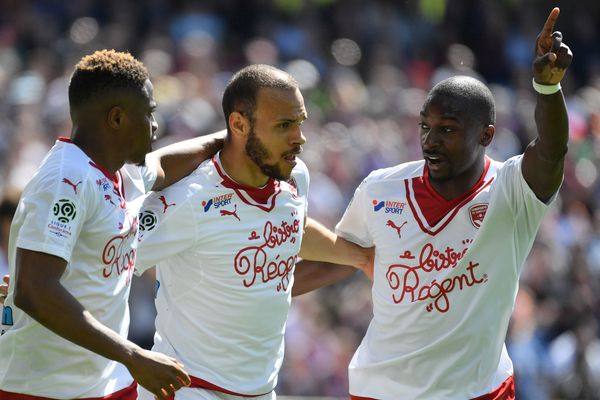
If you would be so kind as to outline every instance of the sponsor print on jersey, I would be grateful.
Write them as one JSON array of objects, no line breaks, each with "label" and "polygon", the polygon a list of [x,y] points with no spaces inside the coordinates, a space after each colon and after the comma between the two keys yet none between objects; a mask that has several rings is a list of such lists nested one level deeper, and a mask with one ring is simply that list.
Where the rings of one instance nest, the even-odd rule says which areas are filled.
[{"label": "sponsor print on jersey", "polygon": [[224,210],[220,210],[220,215],[223,216],[231,216],[235,217],[238,221],[241,221],[238,215],[237,214],[237,204],[234,205],[234,209],[233,211],[222,209]]},{"label": "sponsor print on jersey", "polygon": [[208,212],[212,206],[215,209],[231,204],[233,193],[227,193],[229,194],[220,195],[206,201],[203,200],[202,203],[201,203],[204,209],[204,212]]},{"label": "sponsor print on jersey", "polygon": [[74,220],[76,216],[76,206],[71,200],[67,199],[59,199],[53,206],[53,213],[57,220],[65,224],[70,222]]},{"label": "sponsor print on jersey", "polygon": [[117,276],[126,275],[125,284],[129,286],[134,268],[136,256],[136,250],[135,242],[137,238],[137,234],[139,225],[139,220],[138,216],[132,217],[128,213],[126,216],[126,226],[124,226],[125,231],[121,234],[115,236],[106,243],[103,250],[102,257],[102,261],[105,266],[102,272],[102,276],[107,279],[111,277],[115,272]]},{"label": "sponsor print on jersey", "polygon": [[71,236],[72,232],[71,222],[76,218],[77,214],[75,203],[69,199],[63,198],[54,203],[52,210],[52,215],[47,225],[49,232],[53,235],[60,238],[67,238]]},{"label": "sponsor print on jersey", "polygon": [[163,214],[166,213],[167,209],[172,206],[174,206],[177,204],[175,203],[168,203],[164,195],[161,195],[159,198],[163,206]]},{"label": "sponsor print on jersey", "polygon": [[97,187],[103,191],[107,191],[108,190],[113,186],[112,182],[109,182],[107,178],[101,178],[95,180]]},{"label": "sponsor print on jersey", "polygon": [[470,206],[468,210],[471,223],[475,228],[479,229],[487,211],[488,207],[488,203],[481,203]]},{"label": "sponsor print on jersey", "polygon": [[234,268],[236,273],[243,277],[243,285],[248,288],[259,282],[267,283],[272,280],[279,280],[275,290],[279,291],[286,291],[289,285],[290,279],[290,274],[293,270],[297,258],[297,254],[282,257],[280,253],[270,257],[266,250],[279,248],[287,243],[296,243],[296,238],[299,237],[302,226],[300,219],[295,218],[291,223],[287,221],[282,221],[278,224],[268,221],[264,224],[262,238],[254,230],[248,239],[253,240],[257,239],[261,240],[262,244],[256,244],[241,249],[236,255],[234,259]]},{"label": "sponsor print on jersey", "polygon": [[401,238],[401,230],[403,226],[408,222],[406,221],[405,221],[398,226],[394,221],[390,220],[388,220],[386,224],[386,226],[388,226],[395,230],[396,231],[399,238]]},{"label": "sponsor print on jersey", "polygon": [[64,183],[70,186],[71,186],[74,191],[75,194],[77,194],[77,190],[78,186],[83,182],[81,181],[76,182],[78,183],[73,183],[70,179],[66,178],[63,178],[62,181]]},{"label": "sponsor print on jersey", "polygon": [[[393,290],[392,299],[394,303],[413,303],[421,301],[426,302],[426,312],[437,311],[444,314],[452,307],[448,294],[455,290],[463,290],[488,282],[487,274],[480,275],[477,269],[480,264],[472,260],[464,260],[460,265],[464,268],[460,270],[455,269],[467,252],[472,241],[471,239],[463,239],[460,248],[456,249],[448,246],[441,250],[435,248],[431,243],[427,243],[416,257],[409,249],[400,255],[401,263],[389,265],[386,276],[389,286]],[[446,278],[440,281],[431,278],[431,276],[446,270],[454,270]]]},{"label": "sponsor print on jersey", "polygon": [[145,210],[140,212],[138,216],[139,220],[139,230],[143,232],[150,231],[156,227],[157,221],[157,216],[153,211],[149,210]]},{"label": "sponsor print on jersey", "polygon": [[372,201],[374,212],[378,212],[382,210],[387,214],[391,213],[392,214],[401,214],[406,204],[406,203],[402,202],[389,200],[383,201],[379,201],[375,199]]}]

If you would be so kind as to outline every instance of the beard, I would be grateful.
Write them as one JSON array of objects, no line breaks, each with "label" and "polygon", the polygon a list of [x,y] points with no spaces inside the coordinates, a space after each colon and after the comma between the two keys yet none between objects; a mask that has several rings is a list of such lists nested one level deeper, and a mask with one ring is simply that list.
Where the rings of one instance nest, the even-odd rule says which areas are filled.
[{"label": "beard", "polygon": [[260,169],[267,177],[279,180],[286,180],[290,178],[290,174],[285,175],[277,164],[268,164],[265,160],[269,159],[272,155],[270,151],[263,144],[256,134],[253,125],[249,133],[245,148],[247,155]]}]

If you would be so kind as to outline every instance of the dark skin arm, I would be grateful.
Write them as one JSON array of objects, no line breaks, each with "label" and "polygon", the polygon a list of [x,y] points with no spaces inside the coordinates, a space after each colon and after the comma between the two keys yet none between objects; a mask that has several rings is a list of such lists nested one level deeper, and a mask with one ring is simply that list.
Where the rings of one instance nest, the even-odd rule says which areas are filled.
[{"label": "dark skin arm", "polygon": [[152,152],[146,157],[156,160],[157,164],[158,174],[157,179],[152,189],[155,191],[161,190],[178,181],[192,172],[204,161],[209,159],[221,149],[226,135],[226,129],[215,133],[174,143]]},{"label": "dark skin arm", "polygon": [[[564,166],[564,158],[567,152],[568,136],[568,116],[562,90],[550,95],[537,94],[535,113],[535,120],[539,136],[531,142],[524,153],[522,168],[523,177],[539,199],[545,202],[549,200],[559,188],[562,181]],[[569,48],[562,42],[562,34],[558,32],[552,32],[560,11],[555,7],[551,12],[536,42],[535,57],[533,64],[533,77],[538,84],[552,85],[560,82],[572,60],[572,54]]]},{"label": "dark skin arm", "polygon": [[189,385],[190,379],[180,363],[172,357],[146,350],[127,340],[95,319],[70,292],[65,289],[59,281],[67,266],[67,262],[61,258],[44,253],[17,248],[16,269],[14,284],[14,304],[41,324],[58,335],[76,344],[107,358],[124,364],[138,383],[150,391],[160,399],[164,399],[182,386]]},{"label": "dark skin arm", "polygon": [[372,280],[373,268],[374,248],[363,248],[351,242],[339,237],[314,219],[307,218],[304,229],[304,233],[299,256],[306,260],[320,262],[312,263],[300,262],[294,273],[294,284],[292,290],[292,295],[297,296],[341,281],[353,275],[357,269],[363,271]]}]

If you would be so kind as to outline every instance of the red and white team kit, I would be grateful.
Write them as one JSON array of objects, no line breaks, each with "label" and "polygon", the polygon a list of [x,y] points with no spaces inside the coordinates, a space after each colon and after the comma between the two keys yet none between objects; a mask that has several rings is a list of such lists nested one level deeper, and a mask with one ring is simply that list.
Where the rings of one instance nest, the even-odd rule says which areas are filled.
[{"label": "red and white team kit", "polygon": [[[205,162],[192,174],[161,192],[151,193],[145,201],[140,216],[140,246],[135,269],[140,271],[157,264],[156,331],[153,349],[175,357],[181,361],[192,377],[192,386],[234,395],[270,397],[277,382],[277,375],[282,363],[284,348],[284,331],[290,303],[294,267],[300,248],[306,211],[309,176],[305,165],[299,160],[287,182],[272,179],[262,188],[245,187],[231,180],[222,168],[217,154],[213,159]],[[150,397],[149,393],[141,390],[141,398]],[[190,389],[182,389],[177,394],[178,398]]]},{"label": "red and white team kit", "polygon": [[363,246],[376,246],[376,251],[373,289],[374,317],[362,342],[354,355],[349,367],[350,392],[355,398],[394,399],[442,399],[451,400],[508,398],[494,396],[512,386],[513,367],[504,345],[504,338],[518,288],[518,279],[525,259],[532,245],[539,225],[548,208],[530,189],[521,173],[521,155],[502,163],[486,158],[485,171],[477,184],[461,198],[446,201],[430,186],[424,161],[412,162],[373,172],[361,183],[336,230],[338,234]]}]

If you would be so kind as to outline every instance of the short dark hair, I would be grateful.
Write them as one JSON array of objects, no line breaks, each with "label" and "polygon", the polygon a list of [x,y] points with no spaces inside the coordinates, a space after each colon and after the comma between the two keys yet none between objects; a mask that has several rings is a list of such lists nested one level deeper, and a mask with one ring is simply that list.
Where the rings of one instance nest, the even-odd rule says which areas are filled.
[{"label": "short dark hair", "polygon": [[487,126],[495,124],[495,104],[492,93],[485,84],[474,78],[467,76],[454,76],[441,81],[432,88],[427,97],[426,104],[430,101],[433,96],[442,96],[451,98],[457,101],[461,108],[468,112],[470,117]]},{"label": "short dark hair", "polygon": [[292,76],[281,70],[271,66],[263,64],[255,64],[246,67],[237,72],[232,78],[228,84],[223,95],[222,106],[228,131],[229,127],[228,119],[230,114],[235,111],[239,112],[245,115],[250,121],[254,122],[254,113],[256,106],[257,92],[262,88],[271,88],[293,90],[298,89],[298,83]]},{"label": "short dark hair", "polygon": [[149,73],[143,64],[129,53],[105,49],[83,57],[76,66],[71,78],[69,86],[69,104],[72,109],[84,104],[92,98],[114,91],[119,90],[142,90],[146,81],[149,77]]}]

